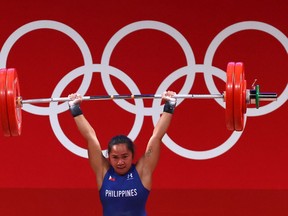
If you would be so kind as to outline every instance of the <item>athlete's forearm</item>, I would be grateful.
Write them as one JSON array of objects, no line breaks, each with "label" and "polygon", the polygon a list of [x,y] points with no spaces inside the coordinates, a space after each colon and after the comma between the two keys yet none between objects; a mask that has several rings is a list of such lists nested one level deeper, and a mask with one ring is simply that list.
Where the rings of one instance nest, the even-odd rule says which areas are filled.
[{"label": "athlete's forearm", "polygon": [[163,137],[167,131],[169,127],[173,115],[169,113],[165,112],[163,112],[153,131],[152,137],[157,138],[157,139],[162,140]]}]

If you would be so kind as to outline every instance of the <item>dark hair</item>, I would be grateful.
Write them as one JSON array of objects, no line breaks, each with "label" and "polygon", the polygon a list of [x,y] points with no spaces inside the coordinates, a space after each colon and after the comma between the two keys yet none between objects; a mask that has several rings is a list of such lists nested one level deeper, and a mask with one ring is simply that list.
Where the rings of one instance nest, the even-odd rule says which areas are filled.
[{"label": "dark hair", "polygon": [[108,145],[108,155],[109,155],[113,146],[119,144],[126,144],[127,147],[130,152],[131,150],[132,156],[133,158],[134,156],[134,144],[132,140],[128,137],[124,135],[117,135],[113,137],[112,138],[109,142]]}]

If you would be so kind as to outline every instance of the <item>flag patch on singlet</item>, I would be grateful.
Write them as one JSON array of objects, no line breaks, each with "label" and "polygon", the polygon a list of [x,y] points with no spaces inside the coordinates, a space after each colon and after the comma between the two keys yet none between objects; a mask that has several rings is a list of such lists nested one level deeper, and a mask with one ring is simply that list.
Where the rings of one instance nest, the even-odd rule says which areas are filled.
[{"label": "flag patch on singlet", "polygon": [[109,179],[111,181],[115,181],[117,179],[113,178],[110,174]]}]

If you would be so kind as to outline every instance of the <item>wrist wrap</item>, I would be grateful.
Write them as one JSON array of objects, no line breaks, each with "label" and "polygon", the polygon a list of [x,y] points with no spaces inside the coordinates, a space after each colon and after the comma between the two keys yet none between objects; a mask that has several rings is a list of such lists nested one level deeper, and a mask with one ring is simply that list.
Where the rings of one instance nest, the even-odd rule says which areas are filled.
[{"label": "wrist wrap", "polygon": [[174,112],[174,110],[176,106],[176,101],[166,101],[164,107],[163,111],[168,113],[173,114]]},{"label": "wrist wrap", "polygon": [[69,109],[73,117],[75,117],[83,114],[83,113],[79,105],[80,104],[76,104],[76,105],[69,106]]}]

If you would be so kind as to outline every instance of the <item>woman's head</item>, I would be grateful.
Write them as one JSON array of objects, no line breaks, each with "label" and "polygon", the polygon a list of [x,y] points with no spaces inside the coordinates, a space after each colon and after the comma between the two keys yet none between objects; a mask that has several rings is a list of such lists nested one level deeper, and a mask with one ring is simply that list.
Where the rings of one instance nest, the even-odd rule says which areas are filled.
[{"label": "woman's head", "polygon": [[108,144],[108,155],[109,155],[113,146],[119,144],[124,144],[126,145],[128,150],[131,151],[133,158],[134,156],[134,144],[132,140],[128,137],[124,135],[117,135],[112,138]]},{"label": "woman's head", "polygon": [[118,135],[114,137],[113,137],[108,144],[108,154],[110,162],[114,169],[118,174],[122,175],[128,172],[131,167],[133,158],[134,158],[134,145],[131,139],[124,135]]}]

